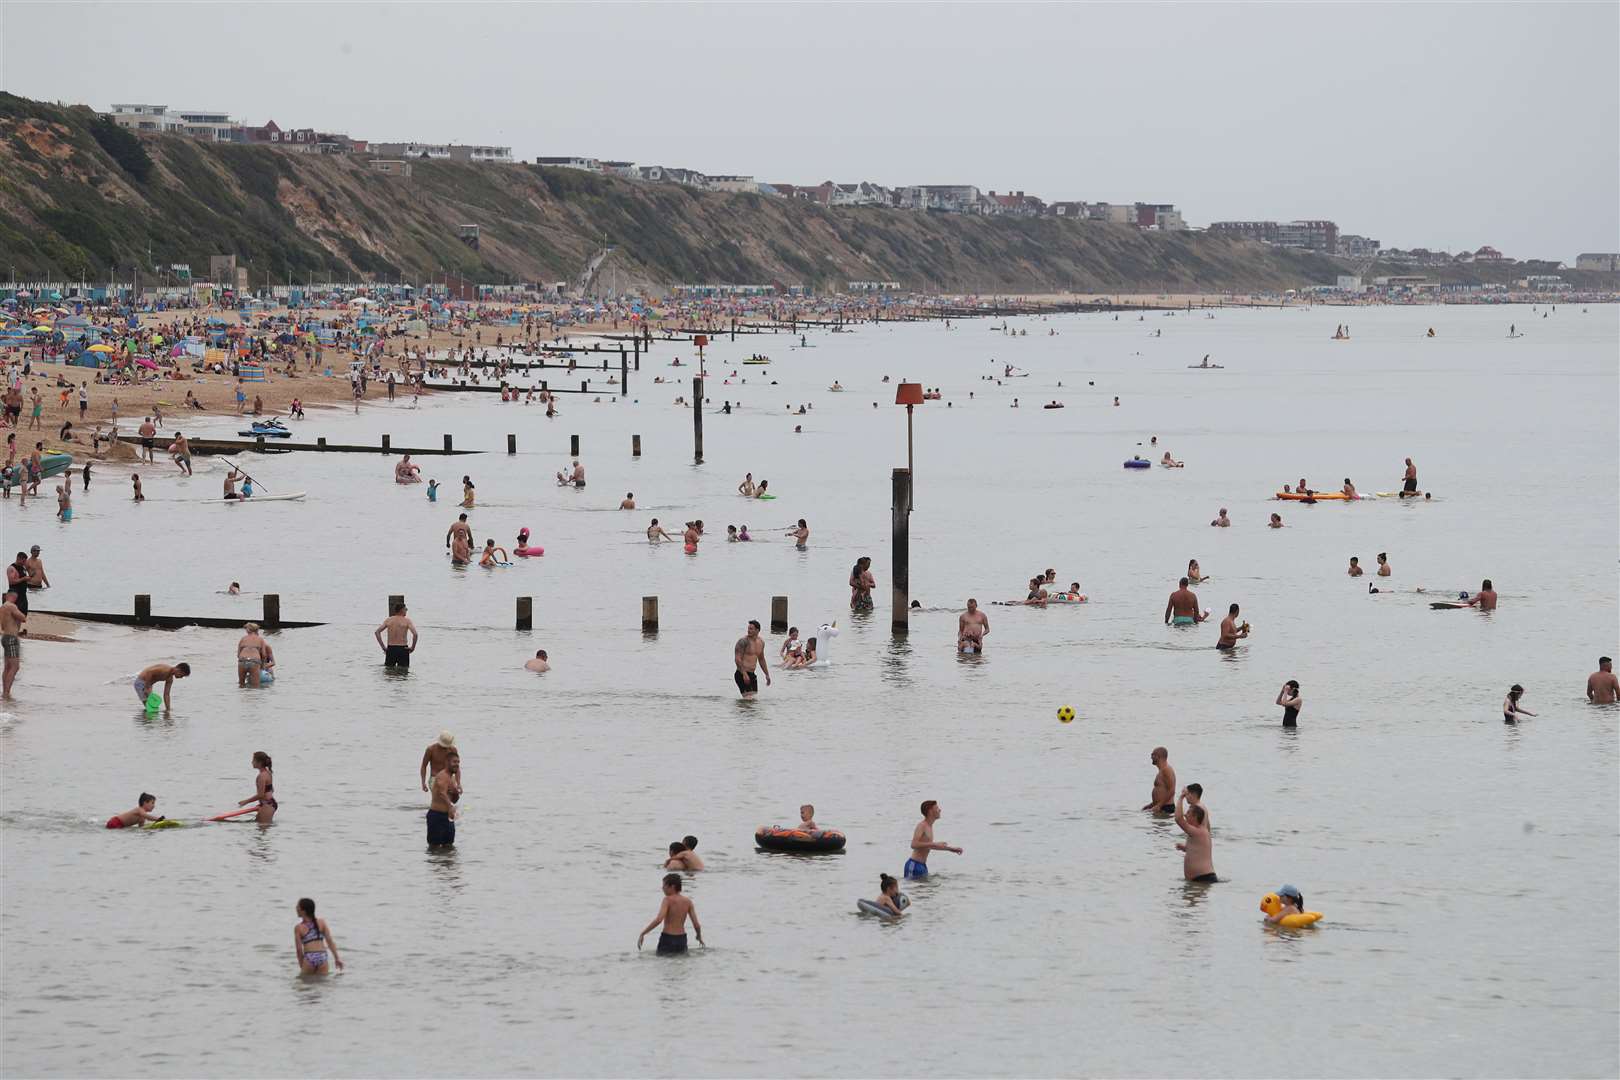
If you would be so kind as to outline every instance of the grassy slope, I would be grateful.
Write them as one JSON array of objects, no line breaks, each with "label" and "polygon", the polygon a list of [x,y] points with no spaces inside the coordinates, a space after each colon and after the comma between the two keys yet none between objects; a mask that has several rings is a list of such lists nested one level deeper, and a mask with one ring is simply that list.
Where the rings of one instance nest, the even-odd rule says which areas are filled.
[{"label": "grassy slope", "polygon": [[[1332,260],[1203,235],[1144,233],[1130,227],[1046,219],[976,218],[870,209],[829,209],[758,195],[703,193],[667,184],[640,184],[568,170],[418,162],[409,181],[375,173],[361,159],[292,154],[267,148],[209,145],[176,136],[141,137],[152,167],[144,181],[97,141],[90,109],[57,107],[0,93],[0,263],[24,276],[105,279],[111,270],[189,262],[202,277],[211,254],[235,254],[253,267],[254,280],[292,278],[420,280],[447,270],[481,282],[571,280],[604,237],[619,248],[613,262],[621,286],[711,282],[804,284],[838,288],[847,280],[895,280],[910,288],[958,292],[1277,289],[1331,281],[1340,268]],[[475,252],[458,241],[456,225],[479,224],[482,246]]]}]

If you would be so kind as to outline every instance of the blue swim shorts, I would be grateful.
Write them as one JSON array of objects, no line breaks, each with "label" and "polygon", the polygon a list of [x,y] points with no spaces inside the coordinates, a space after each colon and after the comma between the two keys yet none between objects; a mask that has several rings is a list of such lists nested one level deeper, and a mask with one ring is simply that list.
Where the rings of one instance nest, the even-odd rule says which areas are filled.
[{"label": "blue swim shorts", "polygon": [[903,876],[907,878],[924,878],[928,876],[928,868],[926,863],[912,859],[908,859],[904,865]]}]

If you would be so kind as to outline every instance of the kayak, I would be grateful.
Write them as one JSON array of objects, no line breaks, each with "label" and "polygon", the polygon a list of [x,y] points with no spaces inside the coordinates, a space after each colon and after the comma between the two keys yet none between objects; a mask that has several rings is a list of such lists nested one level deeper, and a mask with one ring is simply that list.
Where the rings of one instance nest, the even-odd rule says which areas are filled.
[{"label": "kayak", "polygon": [[242,498],[231,500],[225,499],[211,500],[226,505],[240,505],[274,501],[282,501],[301,500],[305,498],[306,492],[300,491],[291,493],[273,494],[258,493],[246,498]]}]

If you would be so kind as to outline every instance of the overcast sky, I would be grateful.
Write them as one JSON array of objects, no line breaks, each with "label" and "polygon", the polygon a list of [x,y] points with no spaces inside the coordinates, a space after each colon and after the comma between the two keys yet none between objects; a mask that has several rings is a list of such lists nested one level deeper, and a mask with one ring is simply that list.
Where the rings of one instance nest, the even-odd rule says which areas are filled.
[{"label": "overcast sky", "polygon": [[15,94],[99,107],[127,101],[226,110],[239,120],[345,132],[357,138],[510,144],[520,156],[580,154],[792,182],[964,183],[1061,199],[1174,202],[1195,226],[1222,219],[1328,218],[1392,247],[1497,248],[1512,256],[1572,259],[1580,251],[1620,251],[1620,6],[1614,3],[1420,4],[685,4],[45,3],[0,2],[0,83]]}]

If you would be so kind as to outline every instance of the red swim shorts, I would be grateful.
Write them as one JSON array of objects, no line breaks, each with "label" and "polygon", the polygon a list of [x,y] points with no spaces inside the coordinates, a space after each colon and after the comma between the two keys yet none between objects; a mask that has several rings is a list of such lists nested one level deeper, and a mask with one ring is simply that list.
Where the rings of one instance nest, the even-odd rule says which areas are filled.
[{"label": "red swim shorts", "polygon": [[106,827],[108,829],[117,829],[127,827],[120,815],[115,815],[108,820]]}]

